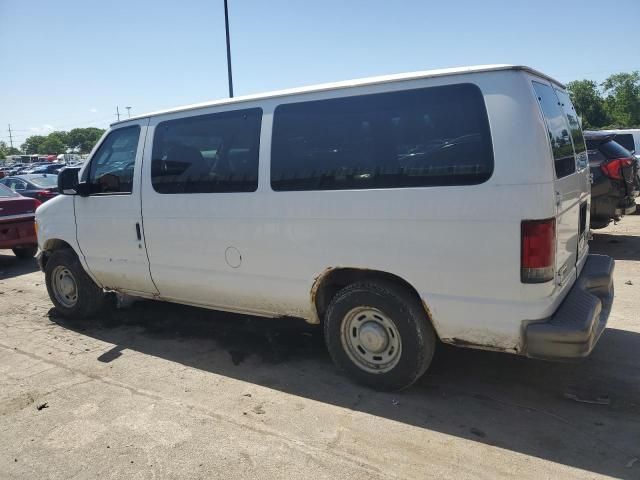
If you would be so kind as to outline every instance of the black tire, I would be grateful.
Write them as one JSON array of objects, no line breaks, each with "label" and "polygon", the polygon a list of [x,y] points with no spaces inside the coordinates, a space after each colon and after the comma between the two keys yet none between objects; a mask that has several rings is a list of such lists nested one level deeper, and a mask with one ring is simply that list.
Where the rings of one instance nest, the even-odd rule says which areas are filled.
[{"label": "black tire", "polygon": [[[107,296],[105,292],[93,282],[93,280],[88,276],[74,251],[67,249],[55,251],[50,255],[46,263],[45,272],[45,277],[48,294],[57,311],[64,317],[79,320],[93,316],[104,308],[107,304]],[[74,306],[68,307],[59,302],[54,292],[53,279],[53,273],[59,265],[64,267],[70,271],[74,278],[77,290],[77,299]]]},{"label": "black tire", "polygon": [[[325,340],[330,354],[335,364],[359,382],[377,390],[388,391],[400,390],[409,387],[424,374],[431,362],[435,350],[436,334],[419,300],[403,288],[392,283],[374,282],[363,282],[349,285],[338,292],[332,299],[327,310],[324,323]],[[347,321],[348,314],[359,307],[372,307],[390,318],[399,333],[401,344],[400,354],[396,364],[389,370],[382,373],[372,373],[359,366],[351,357],[343,343],[342,334],[342,324]]]},{"label": "black tire", "polygon": [[28,247],[17,247],[12,249],[14,255],[20,259],[28,259],[32,258],[36,255],[38,246],[30,246]]}]

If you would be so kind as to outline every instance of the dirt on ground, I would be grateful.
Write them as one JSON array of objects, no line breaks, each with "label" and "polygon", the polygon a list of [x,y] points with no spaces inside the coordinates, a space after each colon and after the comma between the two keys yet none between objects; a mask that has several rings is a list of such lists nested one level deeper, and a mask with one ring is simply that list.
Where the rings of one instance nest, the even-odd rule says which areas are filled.
[{"label": "dirt on ground", "polygon": [[90,321],[74,322],[57,316],[47,295],[43,276],[34,261],[19,261],[8,251],[0,251],[0,478],[208,478],[242,479],[251,478],[475,478],[640,478],[640,216],[635,215],[594,234],[590,251],[614,256],[616,296],[608,327],[592,355],[580,363],[550,363],[504,354],[439,346],[432,367],[414,387],[400,393],[378,393],[354,384],[331,364],[319,331],[294,321],[278,322],[155,302],[139,302],[125,310],[114,310]]}]

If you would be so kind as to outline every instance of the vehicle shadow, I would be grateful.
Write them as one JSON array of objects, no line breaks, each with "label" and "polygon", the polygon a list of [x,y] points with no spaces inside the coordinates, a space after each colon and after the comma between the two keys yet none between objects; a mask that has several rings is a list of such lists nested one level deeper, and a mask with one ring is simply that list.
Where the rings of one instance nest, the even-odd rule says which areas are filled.
[{"label": "vehicle shadow", "polygon": [[594,233],[593,238],[589,243],[590,253],[600,253],[609,255],[613,257],[617,260],[629,260],[636,261],[640,260],[640,236],[605,233]]},{"label": "vehicle shadow", "polygon": [[[625,478],[638,478],[638,465],[626,466],[634,457],[639,457],[640,407],[640,333],[607,328],[593,355],[582,363],[568,364],[541,362],[506,354],[460,349],[439,345],[432,367],[416,385],[401,393],[380,393],[355,384],[334,367],[325,349],[321,330],[296,320],[269,320],[158,302],[140,301],[127,310],[117,310],[88,322],[80,323],[57,317],[54,309],[50,313],[51,320],[64,327],[115,345],[113,349],[99,356],[97,362],[115,362],[125,349],[154,356],[190,367],[399,422],[418,428],[428,429],[596,473]],[[576,400],[603,402],[598,404],[576,402]]]},{"label": "vehicle shadow", "polygon": [[35,258],[29,259],[20,259],[13,254],[10,250],[0,250],[0,280],[6,279],[19,276],[37,271],[39,269]]}]

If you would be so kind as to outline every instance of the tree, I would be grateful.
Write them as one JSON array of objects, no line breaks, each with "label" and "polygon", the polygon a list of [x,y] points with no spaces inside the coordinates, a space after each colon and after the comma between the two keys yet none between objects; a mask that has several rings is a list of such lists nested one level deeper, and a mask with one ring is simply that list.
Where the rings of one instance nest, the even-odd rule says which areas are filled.
[{"label": "tree", "polygon": [[63,145],[62,150],[58,153],[63,153],[67,149],[68,143],[68,133],[63,131],[55,131],[48,134],[46,138],[56,143],[57,144],[58,142]]},{"label": "tree", "polygon": [[609,122],[609,118],[605,107],[605,103],[599,90],[596,82],[589,80],[579,80],[568,83],[567,88],[570,94],[571,99],[577,112],[582,118],[583,128],[596,128],[606,126]]},{"label": "tree", "polygon": [[67,145],[70,149],[77,150],[82,154],[89,153],[105,131],[98,128],[91,127],[89,128],[76,128],[67,133]]},{"label": "tree", "polygon": [[28,137],[22,145],[21,148],[26,154],[36,154],[41,153],[41,145],[44,141],[46,137],[39,135],[34,135],[29,137]]},{"label": "tree", "polygon": [[65,143],[64,144],[60,137],[52,134],[58,132],[54,132],[46,137],[39,147],[41,151],[37,153],[48,154],[58,154],[65,153],[66,149],[67,149]]},{"label": "tree", "polygon": [[640,72],[635,71],[630,73],[620,73],[609,76],[602,84],[603,89],[606,96],[605,101],[606,108],[614,124],[621,127],[627,127],[640,126]]}]

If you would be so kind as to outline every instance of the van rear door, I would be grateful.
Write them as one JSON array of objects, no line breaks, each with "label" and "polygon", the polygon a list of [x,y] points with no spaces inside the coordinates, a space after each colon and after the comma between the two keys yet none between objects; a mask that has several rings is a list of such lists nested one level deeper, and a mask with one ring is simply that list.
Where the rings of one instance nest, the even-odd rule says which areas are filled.
[{"label": "van rear door", "polygon": [[576,266],[587,250],[587,230],[589,210],[588,202],[590,191],[586,148],[577,116],[566,92],[553,87],[546,82],[535,80],[533,85],[547,128],[554,161],[555,178],[556,224],[556,280],[560,286],[575,275]]}]

